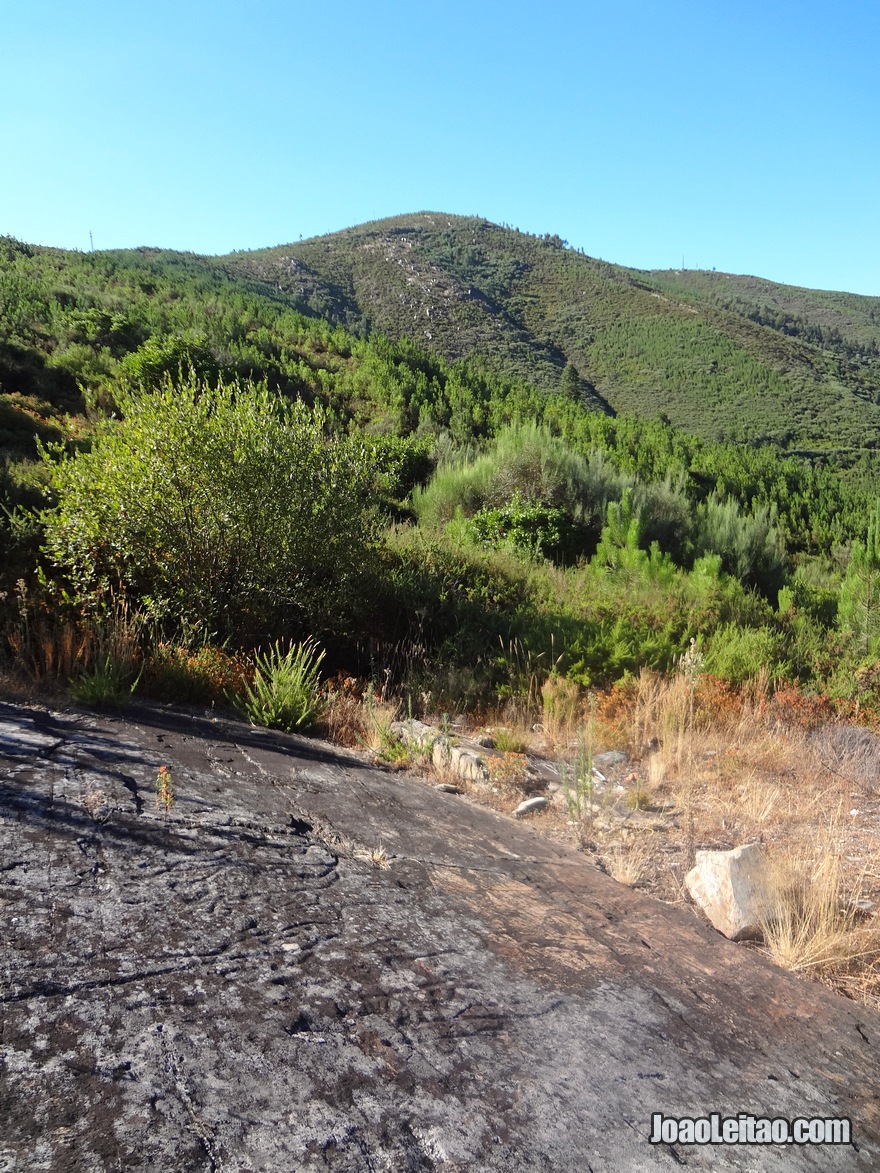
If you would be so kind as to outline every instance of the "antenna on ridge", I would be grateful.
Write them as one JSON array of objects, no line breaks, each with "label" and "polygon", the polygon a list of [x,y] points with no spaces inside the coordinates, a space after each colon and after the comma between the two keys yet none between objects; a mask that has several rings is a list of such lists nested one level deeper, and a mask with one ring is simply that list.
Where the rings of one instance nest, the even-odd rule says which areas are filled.
[{"label": "antenna on ridge", "polygon": [[90,230],[89,234],[91,251],[94,252],[94,247],[92,231]]}]

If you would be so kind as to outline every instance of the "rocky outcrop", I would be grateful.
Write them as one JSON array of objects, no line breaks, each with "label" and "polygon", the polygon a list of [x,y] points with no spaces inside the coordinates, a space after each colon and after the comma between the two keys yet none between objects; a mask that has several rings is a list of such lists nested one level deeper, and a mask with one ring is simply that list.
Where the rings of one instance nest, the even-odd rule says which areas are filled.
[{"label": "rocky outcrop", "polygon": [[[231,720],[142,706],[124,718],[0,708],[0,1016],[0,1169],[25,1173],[165,1173],[435,1171],[599,1171],[617,1173],[675,1169],[872,1170],[880,1166],[880,1118],[875,1091],[879,1016],[772,967],[755,952],[734,947],[685,910],[663,906],[616,884],[572,849],[536,834],[529,820],[515,821],[420,780],[372,768],[363,757],[303,738],[260,731]],[[850,1117],[855,1145],[841,1148],[649,1145],[652,1114],[699,1117],[711,1112]],[[171,810],[155,808],[159,768],[170,774]]]}]

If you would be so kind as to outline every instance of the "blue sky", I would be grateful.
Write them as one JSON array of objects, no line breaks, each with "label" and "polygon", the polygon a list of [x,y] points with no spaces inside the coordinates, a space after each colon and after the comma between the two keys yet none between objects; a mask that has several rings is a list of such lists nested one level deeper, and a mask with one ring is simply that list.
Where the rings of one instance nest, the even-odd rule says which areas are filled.
[{"label": "blue sky", "polygon": [[278,244],[398,213],[427,209],[482,216],[533,232],[554,232],[595,257],[644,268],[696,267],[751,273],[795,284],[880,295],[880,7],[875,0],[733,0],[506,3],[453,0],[437,3],[270,0],[153,0],[148,4],[7,0],[0,10],[0,231],[34,243],[88,249],[91,230],[96,248],[154,245],[210,253]]}]

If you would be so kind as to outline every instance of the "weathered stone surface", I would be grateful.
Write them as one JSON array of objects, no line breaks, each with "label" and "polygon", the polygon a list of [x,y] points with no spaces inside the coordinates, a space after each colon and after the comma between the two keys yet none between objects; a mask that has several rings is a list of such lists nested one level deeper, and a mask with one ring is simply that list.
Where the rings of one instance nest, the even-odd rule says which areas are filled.
[{"label": "weathered stone surface", "polygon": [[610,750],[596,754],[593,758],[594,765],[604,770],[613,768],[626,762],[626,755],[619,751]]},{"label": "weathered stone surface", "polygon": [[[684,910],[662,906],[612,882],[580,855],[517,822],[318,742],[255,730],[240,723],[139,706],[126,718],[33,712],[0,706],[0,1132],[0,1168],[18,1173],[149,1173],[505,1171],[636,1173],[657,1170],[873,1170],[880,1167],[880,1115],[875,1088],[880,1016],[775,969],[758,955],[726,942]],[[700,1116],[710,1112],[851,1117],[856,1148],[649,1146],[651,1113]],[[176,800],[167,821],[155,810],[155,777],[162,764],[170,768]],[[390,867],[372,865],[367,851],[383,844]]]},{"label": "weathered stone surface", "polygon": [[488,771],[479,753],[457,745],[449,745],[439,741],[434,743],[432,761],[437,769],[446,769],[464,779],[478,782],[486,780],[488,776]]},{"label": "weathered stone surface", "polygon": [[392,721],[389,728],[391,733],[398,737],[405,744],[411,744],[425,748],[429,747],[442,738],[442,731],[436,727],[414,719]]},{"label": "weathered stone surface", "polygon": [[727,851],[702,850],[695,853],[695,866],[686,874],[685,881],[688,891],[716,929],[730,939],[736,941],[761,939],[761,917],[766,917],[771,897],[771,883],[760,844],[749,844]]}]

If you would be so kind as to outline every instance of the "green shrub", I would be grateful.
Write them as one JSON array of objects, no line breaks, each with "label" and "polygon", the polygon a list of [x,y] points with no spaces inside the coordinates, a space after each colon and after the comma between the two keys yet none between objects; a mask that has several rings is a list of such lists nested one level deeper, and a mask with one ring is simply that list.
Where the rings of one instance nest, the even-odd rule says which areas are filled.
[{"label": "green shrub", "polygon": [[245,640],[337,623],[355,606],[358,579],[376,540],[376,522],[370,499],[374,471],[356,440],[325,435],[321,412],[249,383],[204,387],[193,377],[177,386],[166,380],[157,392],[120,395],[124,418],[100,424],[90,450],[49,464],[58,507],[46,513],[46,550],[77,597],[85,599],[104,582],[138,599],[168,628]]},{"label": "green shrub", "polygon": [[786,563],[783,540],[776,526],[775,512],[765,507],[754,507],[751,513],[745,513],[734,499],[721,500],[714,495],[699,506],[697,512],[697,531],[695,541],[699,553],[713,552],[721,555],[723,570],[738,578],[745,584],[755,586],[770,598],[774,598],[784,581]]},{"label": "green shrub", "polygon": [[321,702],[318,671],[325,654],[311,639],[291,646],[283,653],[279,641],[268,652],[255,656],[254,681],[246,686],[241,696],[232,698],[244,714],[256,725],[281,729],[289,732],[308,726],[320,710]]},{"label": "green shrub", "polygon": [[492,509],[482,508],[470,520],[470,531],[478,542],[488,545],[510,544],[536,556],[558,559],[576,554],[579,545],[575,526],[564,510],[533,500],[524,500],[518,490],[507,504]]},{"label": "green shrub", "polygon": [[588,534],[593,529],[596,533],[608,500],[620,496],[626,481],[597,453],[586,459],[544,428],[531,424],[503,429],[489,449],[474,458],[467,453],[440,467],[429,485],[413,494],[413,507],[422,524],[432,528],[439,528],[460,512],[466,517],[509,506],[516,499],[561,511]]},{"label": "green shrub", "polygon": [[781,634],[767,627],[753,628],[739,628],[732,624],[726,624],[716,631],[709,642],[705,663],[708,672],[734,684],[740,684],[766,670],[772,679],[787,675],[788,665],[780,662],[782,639]]},{"label": "green shrub", "polygon": [[127,706],[138,683],[139,675],[132,680],[131,664],[107,654],[103,660],[84,670],[70,684],[68,690],[71,697],[77,702],[91,707],[121,709]]}]

